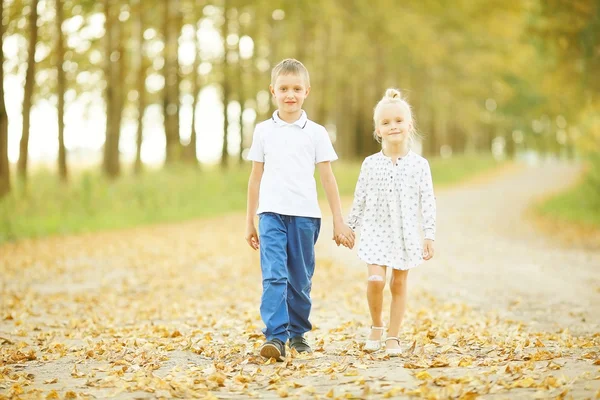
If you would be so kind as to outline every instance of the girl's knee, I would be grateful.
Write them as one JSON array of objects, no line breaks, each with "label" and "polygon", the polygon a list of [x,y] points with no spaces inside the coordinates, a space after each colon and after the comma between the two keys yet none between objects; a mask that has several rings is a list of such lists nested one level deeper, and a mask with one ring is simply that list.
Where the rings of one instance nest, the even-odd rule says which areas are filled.
[{"label": "girl's knee", "polygon": [[407,278],[407,274],[395,274],[392,278],[390,282],[390,290],[394,295],[398,294],[402,294],[405,290],[407,281],[406,276]]},{"label": "girl's knee", "polygon": [[383,291],[383,290],[385,286],[385,278],[379,275],[370,275],[368,279],[368,288],[371,290]]}]

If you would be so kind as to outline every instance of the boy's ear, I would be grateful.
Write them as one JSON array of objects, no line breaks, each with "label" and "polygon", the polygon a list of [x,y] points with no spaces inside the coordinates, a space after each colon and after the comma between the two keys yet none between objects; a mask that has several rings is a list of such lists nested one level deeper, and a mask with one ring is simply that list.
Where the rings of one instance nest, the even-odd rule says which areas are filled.
[{"label": "boy's ear", "polygon": [[307,97],[309,95],[311,88],[309,85],[306,90],[305,97]]},{"label": "boy's ear", "polygon": [[269,90],[272,95],[275,96],[273,85],[269,85]]}]

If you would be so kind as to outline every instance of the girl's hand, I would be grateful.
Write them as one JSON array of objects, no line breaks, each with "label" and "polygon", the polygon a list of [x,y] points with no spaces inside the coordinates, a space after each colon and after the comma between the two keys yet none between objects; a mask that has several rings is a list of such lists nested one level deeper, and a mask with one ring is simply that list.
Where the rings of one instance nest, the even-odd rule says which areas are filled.
[{"label": "girl's hand", "polygon": [[423,259],[426,260],[430,260],[434,255],[434,249],[433,245],[434,241],[430,239],[426,239],[424,240],[423,253]]},{"label": "girl's hand", "polygon": [[352,249],[354,245],[355,237],[355,233],[347,224],[343,223],[334,223],[334,233],[333,238],[338,246],[341,244],[350,249]]},{"label": "girl's hand", "polygon": [[339,246],[340,244],[350,249],[352,249],[354,245],[354,243],[352,239],[348,239],[347,237],[342,234],[338,234],[334,239],[337,245]]},{"label": "girl's hand", "polygon": [[254,225],[255,224],[248,224],[246,229],[246,233],[245,238],[250,247],[256,250],[259,248],[259,239],[258,234]]}]

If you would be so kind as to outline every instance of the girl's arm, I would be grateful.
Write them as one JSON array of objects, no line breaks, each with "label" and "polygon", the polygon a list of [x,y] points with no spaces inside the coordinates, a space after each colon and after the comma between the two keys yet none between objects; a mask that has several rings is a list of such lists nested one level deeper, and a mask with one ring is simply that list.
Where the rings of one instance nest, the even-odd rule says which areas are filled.
[{"label": "girl's arm", "polygon": [[435,240],[436,226],[436,204],[430,167],[428,162],[425,160],[419,186],[424,235],[425,239]]},{"label": "girl's arm", "polygon": [[366,159],[361,166],[359,177],[355,189],[353,203],[350,213],[348,217],[348,224],[353,231],[361,227],[366,202],[367,190],[367,185],[368,181],[367,174]]}]

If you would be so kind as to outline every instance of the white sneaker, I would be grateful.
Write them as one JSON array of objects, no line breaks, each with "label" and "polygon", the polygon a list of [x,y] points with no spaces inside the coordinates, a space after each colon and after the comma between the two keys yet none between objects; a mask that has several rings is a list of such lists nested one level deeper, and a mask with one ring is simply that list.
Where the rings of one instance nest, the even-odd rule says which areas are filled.
[{"label": "white sneaker", "polygon": [[[388,350],[387,346],[385,351],[388,356],[392,357],[396,357],[401,355],[403,351],[401,348],[389,349]],[[387,342],[389,340],[395,340],[398,344],[400,347],[400,340],[396,337],[388,337],[384,340]]]},{"label": "white sneaker", "polygon": [[[363,347],[363,351],[368,352],[374,352],[379,350],[382,348],[383,336],[383,332],[382,334],[382,338],[378,340],[373,340],[367,339]],[[386,327],[379,327],[371,326],[371,330],[375,330],[384,331]]]}]

